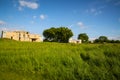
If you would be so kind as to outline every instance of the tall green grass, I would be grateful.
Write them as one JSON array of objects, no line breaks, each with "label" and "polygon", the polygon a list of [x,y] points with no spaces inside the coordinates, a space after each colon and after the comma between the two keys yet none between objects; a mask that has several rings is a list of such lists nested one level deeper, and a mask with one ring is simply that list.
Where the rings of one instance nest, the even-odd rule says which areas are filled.
[{"label": "tall green grass", "polygon": [[119,80],[120,78],[120,44],[78,44],[60,43],[45,43],[19,42],[15,41],[7,40],[0,39],[0,80]]}]

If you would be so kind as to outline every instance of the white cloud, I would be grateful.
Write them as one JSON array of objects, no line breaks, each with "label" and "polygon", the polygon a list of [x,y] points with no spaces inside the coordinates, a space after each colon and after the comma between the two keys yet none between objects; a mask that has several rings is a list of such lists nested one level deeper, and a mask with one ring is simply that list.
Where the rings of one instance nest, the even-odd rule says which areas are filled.
[{"label": "white cloud", "polygon": [[43,21],[46,17],[46,15],[42,14],[40,16],[41,21],[42,19]]},{"label": "white cloud", "polygon": [[73,27],[74,25],[75,24],[71,24],[70,26],[69,24],[69,28]]},{"label": "white cloud", "polygon": [[102,13],[102,9],[106,8],[104,7],[106,6],[101,6],[103,7],[93,8],[87,9],[86,12],[87,13],[97,16],[95,15],[98,15]]},{"label": "white cloud", "polygon": [[37,9],[39,5],[37,4],[39,3],[27,1],[21,0],[19,0],[20,7],[22,8],[23,7],[27,7],[33,9]]},{"label": "white cloud", "polygon": [[98,15],[102,13],[102,11],[98,9],[92,8],[91,10],[90,8],[90,13],[95,14],[93,15]]},{"label": "white cloud", "polygon": [[0,21],[0,25],[3,25],[7,23],[1,20]]},{"label": "white cloud", "polygon": [[78,22],[77,25],[82,28],[84,27],[84,26],[83,22]]}]

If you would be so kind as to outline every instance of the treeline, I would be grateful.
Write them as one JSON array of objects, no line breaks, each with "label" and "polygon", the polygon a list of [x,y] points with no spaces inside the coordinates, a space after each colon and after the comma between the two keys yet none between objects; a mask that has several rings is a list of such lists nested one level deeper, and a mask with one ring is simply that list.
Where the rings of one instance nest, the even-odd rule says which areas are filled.
[{"label": "treeline", "polygon": [[105,36],[100,36],[99,38],[94,40],[94,43],[120,43],[120,40],[110,40]]},{"label": "treeline", "polygon": [[[60,27],[58,28],[52,27],[43,31],[43,35],[45,39],[43,40],[46,42],[57,42],[68,43],[70,38],[74,35],[73,34],[72,30],[68,29],[70,28],[64,27]],[[101,36],[97,39],[95,39],[95,40],[91,42],[90,40],[89,42],[89,36],[85,33],[81,33],[79,34],[78,35],[78,40],[79,38],[82,42],[83,43],[120,43],[120,40],[110,40],[105,36]]]}]

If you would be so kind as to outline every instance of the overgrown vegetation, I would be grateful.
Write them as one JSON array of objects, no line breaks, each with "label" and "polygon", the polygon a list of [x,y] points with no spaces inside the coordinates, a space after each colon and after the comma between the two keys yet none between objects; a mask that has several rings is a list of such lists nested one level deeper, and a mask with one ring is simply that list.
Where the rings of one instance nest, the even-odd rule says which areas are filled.
[{"label": "overgrown vegetation", "polygon": [[8,40],[0,40],[0,80],[119,80],[120,78],[120,44],[77,44],[59,43],[50,43],[44,42],[46,43],[40,43],[20,42]]}]

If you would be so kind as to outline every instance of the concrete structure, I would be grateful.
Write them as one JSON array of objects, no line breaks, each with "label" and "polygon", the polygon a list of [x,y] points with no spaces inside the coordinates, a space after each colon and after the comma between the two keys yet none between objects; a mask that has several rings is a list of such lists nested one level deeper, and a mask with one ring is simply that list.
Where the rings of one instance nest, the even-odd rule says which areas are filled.
[{"label": "concrete structure", "polygon": [[34,34],[30,34],[29,32],[25,31],[2,31],[1,38],[7,38],[19,41],[23,41],[36,42],[41,42],[42,40],[41,36]]},{"label": "concrete structure", "polygon": [[70,38],[69,41],[69,43],[76,43],[81,44],[83,42],[81,40],[77,40]]}]

